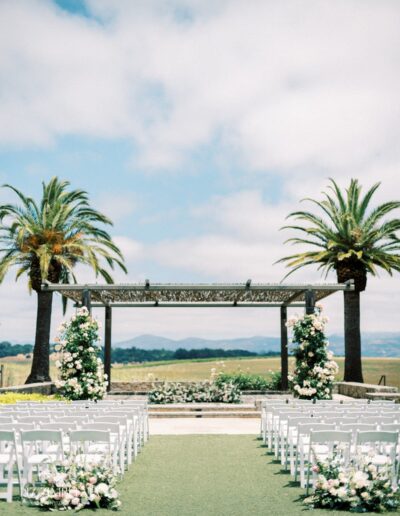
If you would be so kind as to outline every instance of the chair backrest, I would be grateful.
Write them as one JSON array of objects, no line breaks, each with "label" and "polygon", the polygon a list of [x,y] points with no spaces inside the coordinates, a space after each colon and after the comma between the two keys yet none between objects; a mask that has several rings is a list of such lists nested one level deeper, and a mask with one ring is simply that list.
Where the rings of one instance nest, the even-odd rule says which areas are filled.
[{"label": "chair backrest", "polygon": [[357,434],[357,444],[372,443],[390,443],[397,444],[399,437],[399,432],[385,431],[359,431]]},{"label": "chair backrest", "polygon": [[394,422],[394,418],[390,417],[382,417],[380,416],[376,417],[372,417],[364,416],[366,417],[362,417],[361,420],[364,423],[375,423],[380,425],[383,424],[393,423]]},{"label": "chair backrest", "polygon": [[87,431],[90,430],[109,432],[113,433],[114,434],[120,434],[120,426],[118,423],[102,422],[90,422],[84,424],[86,425],[82,425],[81,430]]},{"label": "chair backrest", "polygon": [[67,423],[84,422],[89,420],[88,415],[76,414],[75,415],[67,416],[60,416],[54,417],[52,422],[61,423]]},{"label": "chair backrest", "polygon": [[0,425],[11,423],[15,420],[14,419],[12,416],[6,416],[0,415]]},{"label": "chair backrest", "polygon": [[388,423],[380,425],[381,432],[382,431],[389,431],[400,432],[400,423]]},{"label": "chair backrest", "polygon": [[26,423],[12,422],[14,423],[1,424],[1,430],[12,431],[18,432],[23,431],[28,431],[33,430],[37,428],[37,425],[33,423]]},{"label": "chair backrest", "polygon": [[331,431],[335,430],[336,426],[336,425],[331,424],[319,423],[317,420],[316,422],[303,424],[299,424],[297,428],[299,436],[304,435],[308,435],[313,431]]},{"label": "chair backrest", "polygon": [[352,436],[352,432],[348,431],[336,430],[312,430],[310,434],[310,446],[314,443],[325,443],[332,442],[351,443]]},{"label": "chair backrest", "polygon": [[346,431],[346,430],[354,432],[361,431],[375,431],[377,426],[376,424],[355,423],[340,423],[340,429]]},{"label": "chair backrest", "polygon": [[23,431],[20,433],[21,437],[21,443],[28,442],[38,441],[47,442],[53,442],[62,443],[62,432],[55,430],[46,430],[38,429],[40,430]]},{"label": "chair backrest", "polygon": [[97,442],[110,443],[110,434],[108,431],[96,430],[77,430],[70,433],[70,438],[71,442]]},{"label": "chair backrest", "polygon": [[[111,424],[116,423],[120,425],[127,425],[127,420],[126,416],[116,416],[118,417],[112,416],[106,416],[102,415],[104,416],[99,416],[92,419],[93,424],[94,423],[109,423]],[[91,423],[89,422],[84,424],[86,424],[86,425]]]},{"label": "chair backrest", "polygon": [[17,417],[17,421],[21,423],[33,423],[38,424],[44,422],[51,422],[51,420],[50,416],[42,415],[37,415],[33,416],[29,416]]},{"label": "chair backrest", "polygon": [[76,430],[77,426],[75,422],[54,422],[50,423],[42,423],[39,425],[42,430],[58,430],[64,433],[74,430]]},{"label": "chair backrest", "polygon": [[14,444],[15,438],[15,432],[11,430],[0,430],[0,441],[3,442],[13,442]]}]

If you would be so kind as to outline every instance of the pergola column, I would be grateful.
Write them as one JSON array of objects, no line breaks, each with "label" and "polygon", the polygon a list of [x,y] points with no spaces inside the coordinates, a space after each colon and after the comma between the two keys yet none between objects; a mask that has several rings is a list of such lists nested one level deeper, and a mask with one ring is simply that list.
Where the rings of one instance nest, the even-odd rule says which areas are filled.
[{"label": "pergola column", "polygon": [[286,324],[287,322],[287,306],[280,306],[280,320],[281,342],[281,390],[288,390],[288,332]]},{"label": "pergola column", "polygon": [[306,305],[305,310],[307,315],[310,315],[314,313],[315,309],[315,291],[310,289],[305,292],[305,303]]},{"label": "pergola column", "polygon": [[88,310],[91,315],[91,294],[90,290],[86,289],[84,289],[82,295],[82,306],[85,306]]},{"label": "pergola column", "polygon": [[105,326],[104,349],[104,370],[108,377],[108,382],[107,391],[110,391],[111,387],[111,356],[112,334],[112,310],[111,306],[105,306]]}]

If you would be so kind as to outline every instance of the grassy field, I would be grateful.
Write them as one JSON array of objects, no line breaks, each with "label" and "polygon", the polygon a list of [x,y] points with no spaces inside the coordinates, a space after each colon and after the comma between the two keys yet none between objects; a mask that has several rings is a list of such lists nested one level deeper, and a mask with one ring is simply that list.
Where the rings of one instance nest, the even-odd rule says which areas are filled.
[{"label": "grassy field", "polygon": [[[266,377],[270,376],[270,371],[280,370],[280,360],[278,356],[271,358],[263,358],[225,359],[223,363],[219,360],[201,360],[146,363],[141,365],[114,365],[112,371],[112,381],[162,380],[204,380],[210,378],[211,368],[227,372],[242,371],[260,374]],[[377,384],[382,374],[386,375],[387,385],[392,385],[400,388],[400,358],[363,358],[364,382]],[[15,385],[23,383],[28,375],[30,368],[30,361],[16,361],[9,358],[2,362],[5,367],[5,386]],[[343,358],[337,358],[340,368],[338,379],[343,379]],[[53,364],[51,370],[52,377],[56,379],[56,370]],[[292,361],[289,367],[293,367]]]}]

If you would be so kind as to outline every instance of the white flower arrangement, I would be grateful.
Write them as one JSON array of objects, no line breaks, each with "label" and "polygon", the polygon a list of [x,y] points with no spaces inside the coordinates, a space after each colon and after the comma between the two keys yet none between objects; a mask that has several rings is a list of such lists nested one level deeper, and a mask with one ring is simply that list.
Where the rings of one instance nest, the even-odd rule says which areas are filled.
[{"label": "white flower arrangement", "polygon": [[323,508],[331,510],[346,510],[352,512],[380,512],[397,511],[400,507],[400,493],[398,489],[392,486],[390,479],[390,466],[378,469],[371,461],[371,457],[357,457],[352,465],[345,467],[338,456],[328,462],[320,462],[312,469],[317,476],[313,495],[304,499],[304,503],[311,508]]},{"label": "white flower arrangement", "polygon": [[334,379],[338,371],[338,365],[333,359],[333,353],[327,350],[328,343],[324,334],[325,326],[329,319],[322,314],[322,308],[320,304],[316,309],[314,314],[293,317],[288,320],[287,326],[292,328],[293,333],[293,337],[292,341],[297,344],[293,349],[293,353],[296,359],[296,367],[293,373],[288,376],[290,386],[295,396],[304,399],[331,399]]},{"label": "white flower arrangement", "polygon": [[155,386],[149,393],[149,402],[155,404],[178,403],[212,402],[227,403],[240,403],[240,390],[233,382],[225,383],[220,386],[214,382],[180,383],[172,383],[166,382],[160,386]]},{"label": "white flower arrangement", "polygon": [[78,464],[74,457],[71,457],[60,465],[52,465],[41,473],[40,478],[42,485],[38,487],[27,485],[21,498],[25,504],[38,507],[52,511],[58,510],[62,511],[71,510],[77,511],[86,508],[101,508],[117,510],[121,505],[118,492],[115,488],[116,478],[111,468],[103,464]]},{"label": "white flower arrangement", "polygon": [[83,307],[73,316],[69,322],[64,322],[60,327],[61,332],[57,340],[59,348],[60,357],[55,364],[59,370],[60,376],[56,383],[61,395],[70,400],[85,399],[102,399],[106,393],[107,385],[107,378],[104,373],[102,361],[98,356],[100,349],[95,344],[99,339],[98,335],[99,323],[91,317],[87,309]]}]

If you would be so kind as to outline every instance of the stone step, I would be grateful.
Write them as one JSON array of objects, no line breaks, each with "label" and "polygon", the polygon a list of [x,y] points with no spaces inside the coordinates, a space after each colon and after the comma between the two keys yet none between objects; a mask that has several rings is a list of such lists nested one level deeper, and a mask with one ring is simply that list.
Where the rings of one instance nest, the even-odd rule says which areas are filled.
[{"label": "stone step", "polygon": [[218,411],[226,411],[230,412],[239,411],[237,412],[246,411],[257,411],[255,404],[233,404],[211,403],[183,403],[181,404],[149,404],[149,410],[153,412],[178,412],[182,411],[185,412]]},{"label": "stone step", "polygon": [[395,403],[400,403],[400,393],[390,392],[369,392],[365,395],[367,399],[376,400],[394,400],[397,402]]},{"label": "stone step", "polygon": [[170,411],[166,412],[154,412],[151,410],[149,410],[149,417],[152,418],[261,418],[261,413],[257,411],[231,411],[233,412],[225,411],[202,411],[198,412],[192,411],[180,411],[174,412]]}]

